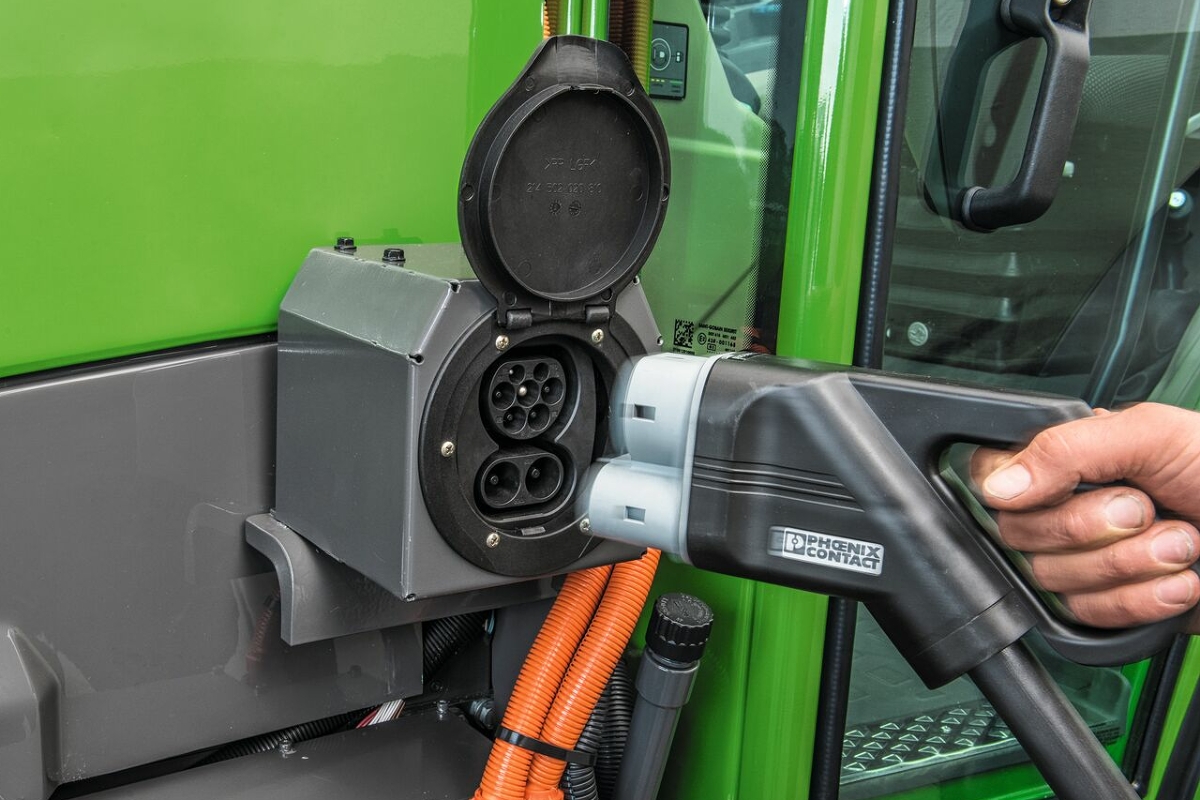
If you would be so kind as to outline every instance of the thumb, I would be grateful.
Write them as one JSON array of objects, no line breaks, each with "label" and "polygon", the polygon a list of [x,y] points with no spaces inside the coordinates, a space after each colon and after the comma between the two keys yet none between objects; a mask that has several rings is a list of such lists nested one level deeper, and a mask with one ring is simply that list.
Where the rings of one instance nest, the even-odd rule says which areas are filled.
[{"label": "thumb", "polygon": [[996,468],[983,478],[980,486],[985,502],[998,509],[1021,510],[1057,503],[1072,493],[1081,482],[1104,483],[1127,479],[1136,484],[1138,478],[1152,473],[1160,467],[1156,462],[1164,453],[1165,438],[1170,436],[1170,427],[1157,424],[1153,417],[1157,412],[1136,407],[1127,411],[1105,414],[1069,422],[1044,430],[1035,437],[1026,448],[1007,459],[995,458],[990,463]]}]

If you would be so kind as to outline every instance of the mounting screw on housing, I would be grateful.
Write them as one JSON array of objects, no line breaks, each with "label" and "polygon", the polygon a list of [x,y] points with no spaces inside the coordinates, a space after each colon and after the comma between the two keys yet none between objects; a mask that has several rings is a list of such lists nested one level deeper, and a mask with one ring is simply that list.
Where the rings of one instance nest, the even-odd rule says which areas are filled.
[{"label": "mounting screw on housing", "polygon": [[351,253],[355,252],[357,248],[353,237],[338,237],[336,241],[335,248],[338,252],[347,252]]},{"label": "mounting screw on housing", "polygon": [[602,343],[605,337],[604,331],[601,329],[597,329],[592,332],[591,336],[591,340],[594,344],[598,345]]},{"label": "mounting screw on housing", "polygon": [[584,533],[590,532],[591,528],[590,518],[584,517],[586,518],[581,519],[578,526],[580,531]]},{"label": "mounting screw on housing", "polygon": [[507,335],[501,334],[495,339],[495,348],[500,351],[506,350],[510,344],[510,340]]},{"label": "mounting screw on housing", "polygon": [[500,544],[501,538],[499,534],[495,532],[491,532],[486,538],[485,542],[488,548],[495,548]]},{"label": "mounting screw on housing", "polygon": [[389,263],[402,263],[406,261],[405,251],[401,248],[386,248],[383,252],[383,261]]},{"label": "mounting screw on housing", "polygon": [[448,458],[454,455],[456,447],[453,441],[444,441],[439,449],[442,456]]}]

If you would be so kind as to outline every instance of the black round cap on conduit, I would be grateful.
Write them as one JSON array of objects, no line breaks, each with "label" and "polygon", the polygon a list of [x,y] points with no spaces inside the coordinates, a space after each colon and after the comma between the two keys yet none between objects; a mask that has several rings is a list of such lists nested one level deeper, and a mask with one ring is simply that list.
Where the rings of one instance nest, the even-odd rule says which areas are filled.
[{"label": "black round cap on conduit", "polygon": [[682,593],[668,593],[659,597],[654,604],[646,635],[646,646],[658,656],[682,664],[690,664],[700,660],[710,635],[713,621],[713,613],[709,606],[696,597]]}]

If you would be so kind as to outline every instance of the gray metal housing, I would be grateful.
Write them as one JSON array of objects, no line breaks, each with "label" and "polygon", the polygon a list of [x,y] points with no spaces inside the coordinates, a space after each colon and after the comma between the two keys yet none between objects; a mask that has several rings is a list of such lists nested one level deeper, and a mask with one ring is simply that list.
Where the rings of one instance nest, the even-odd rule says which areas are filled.
[{"label": "gray metal housing", "polygon": [[[279,325],[279,387],[275,518],[398,597],[409,601],[479,590],[524,580],[493,574],[464,560],[443,540],[425,507],[418,474],[418,441],[428,398],[437,376],[461,338],[495,313],[496,302],[473,276],[460,245],[407,246],[403,265],[382,262],[382,247],[360,247],[354,254],[322,249],[312,251],[282,302]],[[639,285],[632,285],[618,298],[617,310],[634,328],[648,349],[656,348],[657,331]],[[569,568],[574,569],[630,558],[630,549],[605,541]]]},{"label": "gray metal housing", "polygon": [[0,536],[5,548],[0,565],[0,798],[45,798],[57,784],[99,775],[422,692],[420,625],[392,626],[289,648],[278,640],[277,621],[269,625],[264,652],[255,654],[255,631],[277,586],[273,565],[244,541],[245,518],[266,512],[271,505],[275,386],[275,345],[264,341],[220,345],[0,381]]}]

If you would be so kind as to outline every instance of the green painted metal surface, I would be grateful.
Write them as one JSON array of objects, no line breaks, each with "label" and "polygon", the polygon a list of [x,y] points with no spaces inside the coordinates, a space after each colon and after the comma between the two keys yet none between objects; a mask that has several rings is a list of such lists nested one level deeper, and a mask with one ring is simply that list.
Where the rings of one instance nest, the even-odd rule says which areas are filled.
[{"label": "green painted metal surface", "polygon": [[887,4],[866,0],[830,0],[810,3],[793,178],[780,311],[779,352],[840,363],[850,363],[865,235],[867,208],[882,65]]},{"label": "green painted metal surface", "polygon": [[584,0],[581,14],[583,35],[598,39],[608,39],[609,9],[608,0]]},{"label": "green painted metal surface", "polygon": [[582,32],[584,7],[588,0],[559,0],[557,23],[554,32],[559,35],[577,35]]},{"label": "green painted metal surface", "polygon": [[274,329],[279,300],[308,249],[348,234],[365,243],[457,240],[455,189],[465,147],[484,112],[524,64],[541,35],[539,0],[416,3],[353,0],[335,5],[308,0],[287,4],[227,0],[182,4],[136,0],[115,4],[72,1],[11,5],[0,33],[0,91],[6,107],[0,152],[0,236],[13,245],[0,268],[0,376]]},{"label": "green painted metal surface", "polygon": [[[1194,637],[1190,642],[1164,726],[1164,736],[1156,759],[1152,769],[1147,800],[1158,800],[1159,796],[1158,790],[1172,750],[1192,696],[1200,685],[1200,637]],[[1163,798],[1163,800],[1180,800],[1177,798]],[[1193,752],[1193,757],[1199,756]],[[1200,797],[1200,792],[1195,796]]]}]

